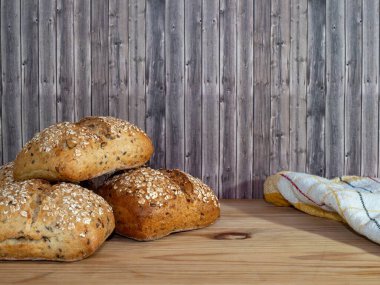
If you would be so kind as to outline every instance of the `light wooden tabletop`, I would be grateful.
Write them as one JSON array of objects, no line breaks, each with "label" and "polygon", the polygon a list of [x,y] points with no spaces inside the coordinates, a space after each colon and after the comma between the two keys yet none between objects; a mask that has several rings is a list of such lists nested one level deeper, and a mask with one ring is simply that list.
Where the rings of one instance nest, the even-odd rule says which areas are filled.
[{"label": "light wooden tabletop", "polygon": [[307,215],[291,208],[278,208],[259,200],[249,201],[230,201],[222,201],[222,216],[216,224],[206,229],[175,234],[154,242],[138,242],[113,235],[96,254],[83,261],[72,263],[34,262],[0,262],[0,284],[67,284],[234,284],[380,284],[380,246],[355,233],[342,224],[337,222]]}]

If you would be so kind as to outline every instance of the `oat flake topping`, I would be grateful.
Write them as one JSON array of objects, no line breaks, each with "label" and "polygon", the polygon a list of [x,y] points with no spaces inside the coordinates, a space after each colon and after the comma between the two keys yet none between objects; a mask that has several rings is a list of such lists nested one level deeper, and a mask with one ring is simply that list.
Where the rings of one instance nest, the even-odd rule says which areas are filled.
[{"label": "oat flake topping", "polygon": [[75,148],[74,156],[79,157],[81,154],[80,149],[83,149],[92,142],[96,142],[101,143],[108,139],[119,137],[121,133],[128,132],[138,132],[143,133],[146,137],[146,134],[140,129],[134,125],[126,121],[111,117],[87,117],[76,123],[64,122],[53,125],[45,129],[38,133],[25,145],[24,150],[28,153],[30,150],[32,145],[39,145],[38,152],[45,152],[49,153],[58,147],[63,148]]},{"label": "oat flake topping", "polygon": [[[4,185],[0,185],[0,215],[7,215],[11,219],[16,216],[30,219],[39,212],[50,220],[54,222],[62,230],[71,230],[75,228],[75,224],[80,223],[87,225],[96,220],[99,214],[106,212],[112,213],[111,207],[105,202],[103,198],[88,190],[78,185],[67,183],[62,183],[51,185],[45,181],[36,179],[19,182],[8,183]],[[0,169],[0,176],[4,174],[4,167]],[[32,210],[30,205],[33,203],[35,205]],[[47,218],[45,218],[45,222],[47,222]]]}]

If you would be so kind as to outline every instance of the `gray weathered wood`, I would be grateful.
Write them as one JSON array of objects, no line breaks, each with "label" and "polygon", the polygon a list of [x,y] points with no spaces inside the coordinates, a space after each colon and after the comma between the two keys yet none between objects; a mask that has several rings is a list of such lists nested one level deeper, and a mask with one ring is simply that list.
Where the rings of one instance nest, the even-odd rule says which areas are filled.
[{"label": "gray weathered wood", "polygon": [[192,1],[185,1],[185,87],[185,166],[185,170],[196,177],[202,177],[202,100],[202,84],[200,84],[202,78],[201,74],[202,68],[202,0],[196,0]]},{"label": "gray weathered wood", "polygon": [[2,47],[1,36],[1,28],[2,24],[1,24],[2,6],[0,1],[0,163],[3,164],[3,141],[2,126],[2,122],[3,112],[4,112],[2,104],[3,90],[3,82],[2,77],[3,79],[2,62],[2,50],[1,45]]},{"label": "gray weathered wood", "polygon": [[344,31],[345,27],[344,18],[345,5],[344,1],[336,0],[328,0],[326,4],[326,9],[327,13],[326,18],[326,114],[325,145],[326,167],[326,177],[334,177],[343,175],[344,167],[344,89],[345,67],[345,38]]},{"label": "gray weathered wood", "polygon": [[262,192],[264,180],[269,174],[270,116],[270,43],[271,1],[263,0],[254,1],[253,46],[253,60],[254,64],[253,69],[254,98],[253,123],[253,182],[253,198],[261,198],[263,194]]},{"label": "gray weathered wood", "polygon": [[289,166],[290,170],[295,171],[304,172],[306,169],[306,148],[307,144],[306,139],[306,81],[307,53],[307,0],[291,0],[291,18],[290,35],[291,39],[290,46],[290,82],[289,86],[290,94],[290,133]]},{"label": "gray weathered wood", "polygon": [[360,175],[361,161],[361,108],[362,90],[361,91],[362,62],[362,2],[355,0],[347,0],[346,3],[345,16],[346,30],[345,44],[346,56],[345,62],[346,66],[345,75],[345,173],[348,175]]},{"label": "gray weathered wood", "polygon": [[271,72],[271,118],[270,135],[271,139],[270,148],[270,169],[271,173],[289,169],[289,78],[290,36],[290,0],[272,0],[271,5]]},{"label": "gray weathered wood", "polygon": [[219,133],[220,137],[219,174],[219,191],[223,198],[236,198],[236,169],[237,171],[236,160],[236,32],[237,4],[235,0],[221,0],[220,3],[220,57],[220,64],[219,68],[220,76],[220,122]]},{"label": "gray weathered wood", "polygon": [[128,43],[128,0],[109,0],[109,115],[124,119],[128,119],[128,64],[129,60]]},{"label": "gray weathered wood", "polygon": [[74,121],[74,114],[73,110],[75,109],[74,104],[74,63],[73,42],[74,44],[73,35],[74,34],[73,27],[73,23],[74,5],[73,0],[57,0],[57,80],[57,121]]},{"label": "gray weathered wood", "polygon": [[2,123],[3,155],[3,162],[9,162],[15,158],[22,145],[21,118],[21,75],[20,22],[20,1],[3,1],[1,3],[1,39],[2,73],[2,88],[3,92],[2,97]]},{"label": "gray weathered wood", "polygon": [[237,72],[236,76],[237,84],[237,151],[237,163],[236,174],[237,178],[236,193],[237,198],[252,198],[253,154],[253,2],[249,0],[239,0],[237,11],[237,42],[236,46],[237,50]]},{"label": "gray weathered wood", "polygon": [[202,55],[202,177],[203,181],[218,192],[219,158],[219,1],[215,0],[203,0],[202,6],[203,12]]},{"label": "gray weathered wood", "polygon": [[76,120],[89,115],[111,115],[126,119],[148,132],[156,147],[151,166],[158,167],[181,168],[202,179],[223,198],[261,198],[264,179],[270,174],[283,169],[308,172],[329,177],[344,174],[378,176],[380,172],[379,114],[380,36],[379,0],[364,1],[314,0],[121,0],[0,0],[1,17],[0,38],[0,162],[12,160],[21,146],[39,130],[62,120]]},{"label": "gray weathered wood", "polygon": [[108,32],[109,28],[108,17],[108,0],[92,0],[91,3],[91,77],[92,87],[91,91],[92,115],[109,115],[109,106],[108,87],[109,81],[108,72],[109,68],[108,47]]},{"label": "gray weathered wood", "polygon": [[379,0],[372,1],[363,1],[363,56],[362,93],[362,152],[361,175],[376,176],[378,175],[378,137],[379,125],[378,121],[379,111],[378,105],[379,95],[379,29]]},{"label": "gray weathered wood", "polygon": [[90,0],[76,0],[74,3],[74,70],[75,108],[75,120],[79,120],[83,117],[91,115],[91,12],[91,4]]},{"label": "gray weathered wood", "polygon": [[146,90],[146,97],[147,111],[146,126],[147,132],[154,142],[155,151],[151,159],[151,165],[154,167],[165,167],[165,155],[166,150],[165,145],[165,97],[166,93],[165,86],[165,48],[164,44],[165,38],[165,0],[148,0],[146,4]]},{"label": "gray weathered wood", "polygon": [[325,33],[326,11],[326,6],[324,1],[314,0],[309,0],[308,5],[308,58],[307,73],[308,77],[307,96],[307,166],[306,168],[307,172],[323,176],[325,175],[325,88]]},{"label": "gray weathered wood", "polygon": [[38,0],[21,0],[21,64],[22,98],[22,127],[23,145],[39,131],[39,99],[38,76]]},{"label": "gray weathered wood", "polygon": [[165,17],[165,37],[166,79],[166,131],[166,168],[184,168],[184,92],[184,0],[167,0],[165,14],[171,16]]},{"label": "gray weathered wood", "polygon": [[144,130],[146,129],[145,122],[146,109],[145,94],[145,39],[146,35],[145,24],[145,8],[146,4],[145,1],[137,0],[129,0],[129,79],[129,121],[135,124]]},{"label": "gray weathered wood", "polygon": [[39,0],[39,47],[39,101],[40,129],[45,128],[55,123],[57,119],[56,114],[56,96],[57,92],[56,87],[56,11],[56,0]]}]

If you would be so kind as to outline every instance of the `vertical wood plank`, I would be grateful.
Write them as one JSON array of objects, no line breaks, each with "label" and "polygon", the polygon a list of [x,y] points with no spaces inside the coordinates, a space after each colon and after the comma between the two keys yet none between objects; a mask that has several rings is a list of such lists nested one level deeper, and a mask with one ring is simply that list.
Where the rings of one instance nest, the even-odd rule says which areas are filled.
[{"label": "vertical wood plank", "polygon": [[344,167],[344,88],[345,66],[345,26],[344,17],[345,5],[344,1],[336,0],[328,0],[326,6],[327,15],[326,16],[326,78],[326,136],[325,146],[326,158],[326,177],[334,177],[343,175]]},{"label": "vertical wood plank", "polygon": [[324,176],[325,174],[325,86],[325,34],[326,12],[326,6],[324,1],[314,0],[309,0],[308,5],[308,58],[307,73],[308,77],[307,96],[307,165],[306,169],[308,173]]},{"label": "vertical wood plank", "polygon": [[252,198],[253,154],[253,2],[248,0],[238,0],[237,17],[237,76],[237,152],[237,166],[236,174],[237,178],[236,193],[237,198]]},{"label": "vertical wood plank", "polygon": [[40,129],[43,129],[55,123],[56,123],[56,79],[56,1],[46,0],[39,0],[39,80],[39,95],[40,125]]},{"label": "vertical wood plank", "polygon": [[92,115],[108,115],[109,113],[108,103],[109,99],[108,94],[108,70],[109,66],[108,61],[108,7],[108,0],[92,0],[91,3],[91,68],[92,88],[91,92],[92,96]]},{"label": "vertical wood plank", "polygon": [[272,0],[271,11],[271,100],[271,119],[270,134],[271,138],[270,163],[270,169],[271,173],[289,169],[289,80],[290,34],[290,0]]},{"label": "vertical wood plank", "polygon": [[146,95],[147,113],[146,124],[147,132],[154,144],[155,151],[151,159],[151,165],[156,168],[161,167],[165,167],[165,97],[166,93],[165,86],[165,7],[165,0],[148,0],[146,4],[146,90]]},{"label": "vertical wood plank", "polygon": [[75,0],[74,5],[74,71],[75,107],[75,120],[79,120],[83,117],[91,115],[91,12],[91,4],[90,0]]},{"label": "vertical wood plank", "polygon": [[129,74],[129,121],[135,124],[144,130],[146,129],[145,120],[146,113],[145,82],[145,41],[146,37],[145,18],[146,0],[130,0],[129,3]]},{"label": "vertical wood plank", "polygon": [[306,168],[306,84],[307,48],[307,0],[291,0],[291,20],[290,35],[291,39],[290,46],[290,103],[290,162],[289,166],[291,171],[305,172]]},{"label": "vertical wood plank", "polygon": [[166,133],[166,168],[184,168],[184,107],[184,0],[166,0],[166,7],[165,28],[165,47],[166,69],[166,130],[168,130]]},{"label": "vertical wood plank", "polygon": [[271,1],[263,0],[258,0],[254,2],[254,20],[253,27],[254,31],[253,44],[253,55],[254,65],[253,69],[254,95],[254,100],[253,137],[254,145],[253,154],[254,158],[253,163],[253,198],[262,198],[263,194],[263,185],[265,178],[269,175],[269,171],[270,119],[270,101],[271,91],[270,66],[271,54],[270,50],[271,18]]},{"label": "vertical wood plank", "polygon": [[235,198],[236,196],[236,133],[236,44],[236,34],[237,4],[235,0],[220,0],[220,7],[220,72],[220,126],[219,130],[220,134],[219,175],[219,191],[222,198]]},{"label": "vertical wood plank", "polygon": [[196,177],[202,177],[202,84],[200,84],[202,77],[202,29],[202,0],[195,0],[193,1],[185,1],[185,91],[185,170]]},{"label": "vertical wood plank", "polygon": [[128,45],[128,0],[109,0],[109,114],[112,116],[124,119],[128,119],[128,64],[129,60]]},{"label": "vertical wood plank", "polygon": [[354,0],[347,0],[345,12],[346,16],[345,20],[346,26],[346,36],[345,40],[346,50],[346,57],[345,62],[346,66],[345,73],[345,173],[348,175],[360,175],[361,163],[361,114],[361,108],[362,90],[361,91],[362,74],[362,2]]},{"label": "vertical wood plank", "polygon": [[379,86],[378,82],[379,78],[379,0],[373,1],[363,1],[363,64],[362,87],[362,161],[361,174],[367,176],[378,176],[378,129],[379,125],[378,120],[379,119],[378,114]]},{"label": "vertical wood plank", "polygon": [[74,43],[73,34],[74,34],[73,27],[73,22],[74,6],[73,0],[58,0],[57,3],[57,76],[58,80],[57,85],[57,121],[74,121],[75,108],[74,105],[74,62],[73,41]]},{"label": "vertical wood plank", "polygon": [[21,71],[22,83],[22,104],[21,102],[22,110],[22,125],[23,145],[39,131],[39,100],[38,95],[39,91],[38,86],[38,1],[36,0],[26,1],[28,0],[21,0],[21,61],[22,67]]},{"label": "vertical wood plank", "polygon": [[14,159],[21,148],[22,144],[21,107],[21,72],[20,25],[20,1],[3,1],[1,3],[1,45],[2,67],[2,84],[3,88],[2,101],[2,121],[3,143],[3,157],[4,163],[8,162]]},{"label": "vertical wood plank", "polygon": [[215,0],[203,0],[203,22],[202,45],[202,133],[202,180],[217,192],[220,197],[221,194],[218,188],[219,162],[219,1]]},{"label": "vertical wood plank", "polygon": [[1,39],[2,29],[2,19],[1,21],[2,15],[2,7],[1,0],[0,1],[0,160],[1,166],[3,163],[3,135],[2,130],[3,112],[4,112],[2,107],[3,87],[3,74],[2,61],[3,63],[2,56],[2,43]]},{"label": "vertical wood plank", "polygon": [[362,27],[362,2],[354,0],[346,0],[345,18],[346,28],[346,43],[345,41],[346,53],[345,88],[345,159],[345,173],[348,175],[360,175],[361,157],[361,116],[357,116],[361,113],[362,90],[361,86],[362,80]]}]

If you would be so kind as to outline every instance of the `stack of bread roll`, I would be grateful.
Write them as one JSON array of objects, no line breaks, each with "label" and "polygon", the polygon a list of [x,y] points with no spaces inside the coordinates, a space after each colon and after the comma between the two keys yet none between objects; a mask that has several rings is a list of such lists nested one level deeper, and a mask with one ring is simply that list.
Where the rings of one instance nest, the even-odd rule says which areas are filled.
[{"label": "stack of bread roll", "polygon": [[212,190],[198,179],[180,170],[156,170],[145,166],[153,153],[153,144],[146,134],[131,123],[112,117],[87,117],[76,123],[65,122],[54,125],[38,133],[23,148],[14,161],[0,168],[0,260],[45,260],[68,261],[80,260],[93,254],[114,230],[119,234],[140,241],[154,240],[175,232],[201,228],[212,224],[220,215],[219,203]]}]

